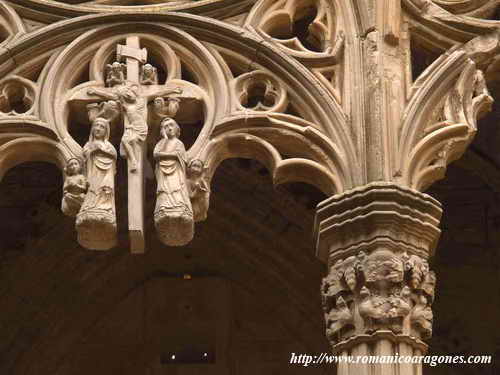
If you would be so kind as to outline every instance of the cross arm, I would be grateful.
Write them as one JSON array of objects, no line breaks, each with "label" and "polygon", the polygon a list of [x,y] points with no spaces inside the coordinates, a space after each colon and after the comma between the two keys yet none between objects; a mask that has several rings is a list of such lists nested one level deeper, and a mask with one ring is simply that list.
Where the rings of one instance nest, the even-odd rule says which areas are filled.
[{"label": "cross arm", "polygon": [[153,99],[157,97],[162,97],[167,96],[173,94],[181,94],[183,93],[183,89],[178,87],[174,88],[167,88],[152,90],[147,90],[150,92],[147,92],[145,96],[147,97],[148,101]]},{"label": "cross arm", "polygon": [[110,100],[114,100],[118,101],[120,97],[116,94],[112,92],[105,90],[97,88],[88,88],[87,90],[87,94],[91,96],[97,96],[103,99]]}]

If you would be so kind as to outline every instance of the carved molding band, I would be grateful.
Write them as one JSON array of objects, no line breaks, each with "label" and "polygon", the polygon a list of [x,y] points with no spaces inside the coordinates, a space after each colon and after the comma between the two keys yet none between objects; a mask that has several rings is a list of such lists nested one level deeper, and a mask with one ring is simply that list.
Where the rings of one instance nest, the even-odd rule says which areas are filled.
[{"label": "carved molding band", "polygon": [[317,256],[325,262],[335,262],[339,259],[356,254],[363,248],[365,252],[377,249],[381,245],[395,252],[405,251],[412,255],[428,258],[432,254],[440,234],[438,227],[442,212],[439,202],[427,195],[401,186],[385,183],[373,183],[363,187],[351,190],[343,194],[333,196],[318,205],[315,224],[315,237],[317,241]]}]

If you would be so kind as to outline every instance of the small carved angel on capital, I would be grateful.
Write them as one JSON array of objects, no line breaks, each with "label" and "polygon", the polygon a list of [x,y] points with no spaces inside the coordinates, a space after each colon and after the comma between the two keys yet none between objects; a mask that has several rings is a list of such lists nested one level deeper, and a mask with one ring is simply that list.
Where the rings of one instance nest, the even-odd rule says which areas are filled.
[{"label": "small carved angel on capital", "polygon": [[124,84],[126,79],[126,64],[121,63],[117,62],[112,63],[114,64],[107,64],[106,69],[106,85],[109,87],[115,87],[113,86]]},{"label": "small carved angel on capital", "polygon": [[64,171],[65,179],[63,189],[62,210],[65,215],[73,217],[77,215],[84,201],[89,185],[89,184],[86,178],[83,174],[83,162],[77,158],[72,158],[67,161]]},{"label": "small carved angel on capital", "polygon": [[158,77],[157,68],[148,63],[142,66],[141,70],[140,83],[143,85],[157,85],[158,83]]}]

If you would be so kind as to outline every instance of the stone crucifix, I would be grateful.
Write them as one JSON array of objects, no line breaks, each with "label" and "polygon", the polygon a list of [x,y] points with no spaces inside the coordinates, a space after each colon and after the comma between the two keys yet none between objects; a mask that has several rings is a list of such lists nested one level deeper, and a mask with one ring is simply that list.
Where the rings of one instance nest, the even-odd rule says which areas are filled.
[{"label": "stone crucifix", "polygon": [[[154,99],[182,93],[181,88],[169,88],[164,85],[158,85],[154,79],[146,79],[142,76],[156,74],[156,69],[152,69],[151,65],[145,64],[147,59],[147,52],[146,48],[140,49],[139,36],[129,36],[126,40],[126,45],[117,45],[117,59],[121,63],[115,63],[108,67],[109,71],[106,81],[110,87],[94,86],[85,86],[85,91],[76,93],[71,99],[86,102],[96,102],[96,98],[103,100],[113,101],[118,104],[124,120],[124,131],[120,146],[121,156],[127,158],[128,170],[128,219],[131,253],[141,253],[145,252],[144,211],[145,180],[144,169],[147,152],[146,138],[148,134],[148,103]],[[120,65],[126,69],[126,74],[119,74]]]}]

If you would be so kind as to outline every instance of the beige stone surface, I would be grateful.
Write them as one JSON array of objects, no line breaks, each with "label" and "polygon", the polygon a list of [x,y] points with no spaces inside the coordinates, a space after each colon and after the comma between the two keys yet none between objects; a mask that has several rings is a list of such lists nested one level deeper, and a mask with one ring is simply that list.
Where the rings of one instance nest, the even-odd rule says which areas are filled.
[{"label": "beige stone surface", "polygon": [[[275,0],[241,1],[230,0],[168,1],[97,0],[93,1],[5,0],[0,5],[0,178],[24,162],[51,162],[64,172],[59,205],[65,214],[74,218],[78,242],[86,249],[116,251],[127,246],[134,255],[129,271],[157,255],[145,253],[167,251],[166,246],[184,246],[196,240],[195,222],[209,220],[215,191],[212,180],[222,162],[232,158],[254,159],[264,165],[273,185],[308,183],[329,198],[317,206],[314,230],[317,255],[328,267],[321,289],[328,340],[336,353],[423,353],[432,331],[436,276],[429,265],[440,235],[441,208],[438,202],[423,192],[446,175],[447,166],[465,153],[478,131],[478,124],[493,107],[498,84],[500,37],[496,0],[371,0],[366,2],[333,0]],[[480,176],[497,192],[498,178],[493,141],[482,137],[457,165]],[[337,373],[350,375],[375,371],[390,375],[420,374],[421,366],[376,367],[368,366],[340,366]],[[227,314],[228,286],[216,278],[207,278],[222,295],[209,309],[215,317]],[[102,350],[93,346],[81,360],[66,362],[57,371],[74,373],[86,355],[94,357]],[[142,326],[142,340],[150,345],[144,357],[158,352],[155,335]],[[207,372],[246,370],[224,358]],[[141,355],[137,368],[155,374],[164,371],[157,364],[147,367]],[[154,286],[154,296],[178,284]],[[128,317],[117,314],[105,326]],[[219,327],[216,334],[231,330],[229,324]],[[162,246],[153,239],[153,223]],[[92,342],[102,342],[98,331]],[[93,371],[81,364],[78,371]],[[230,345],[229,333],[221,341]],[[174,292],[169,299],[183,299]],[[137,331],[122,341],[130,342]],[[154,305],[153,298],[142,306]],[[121,238],[128,230],[128,242]]]}]

